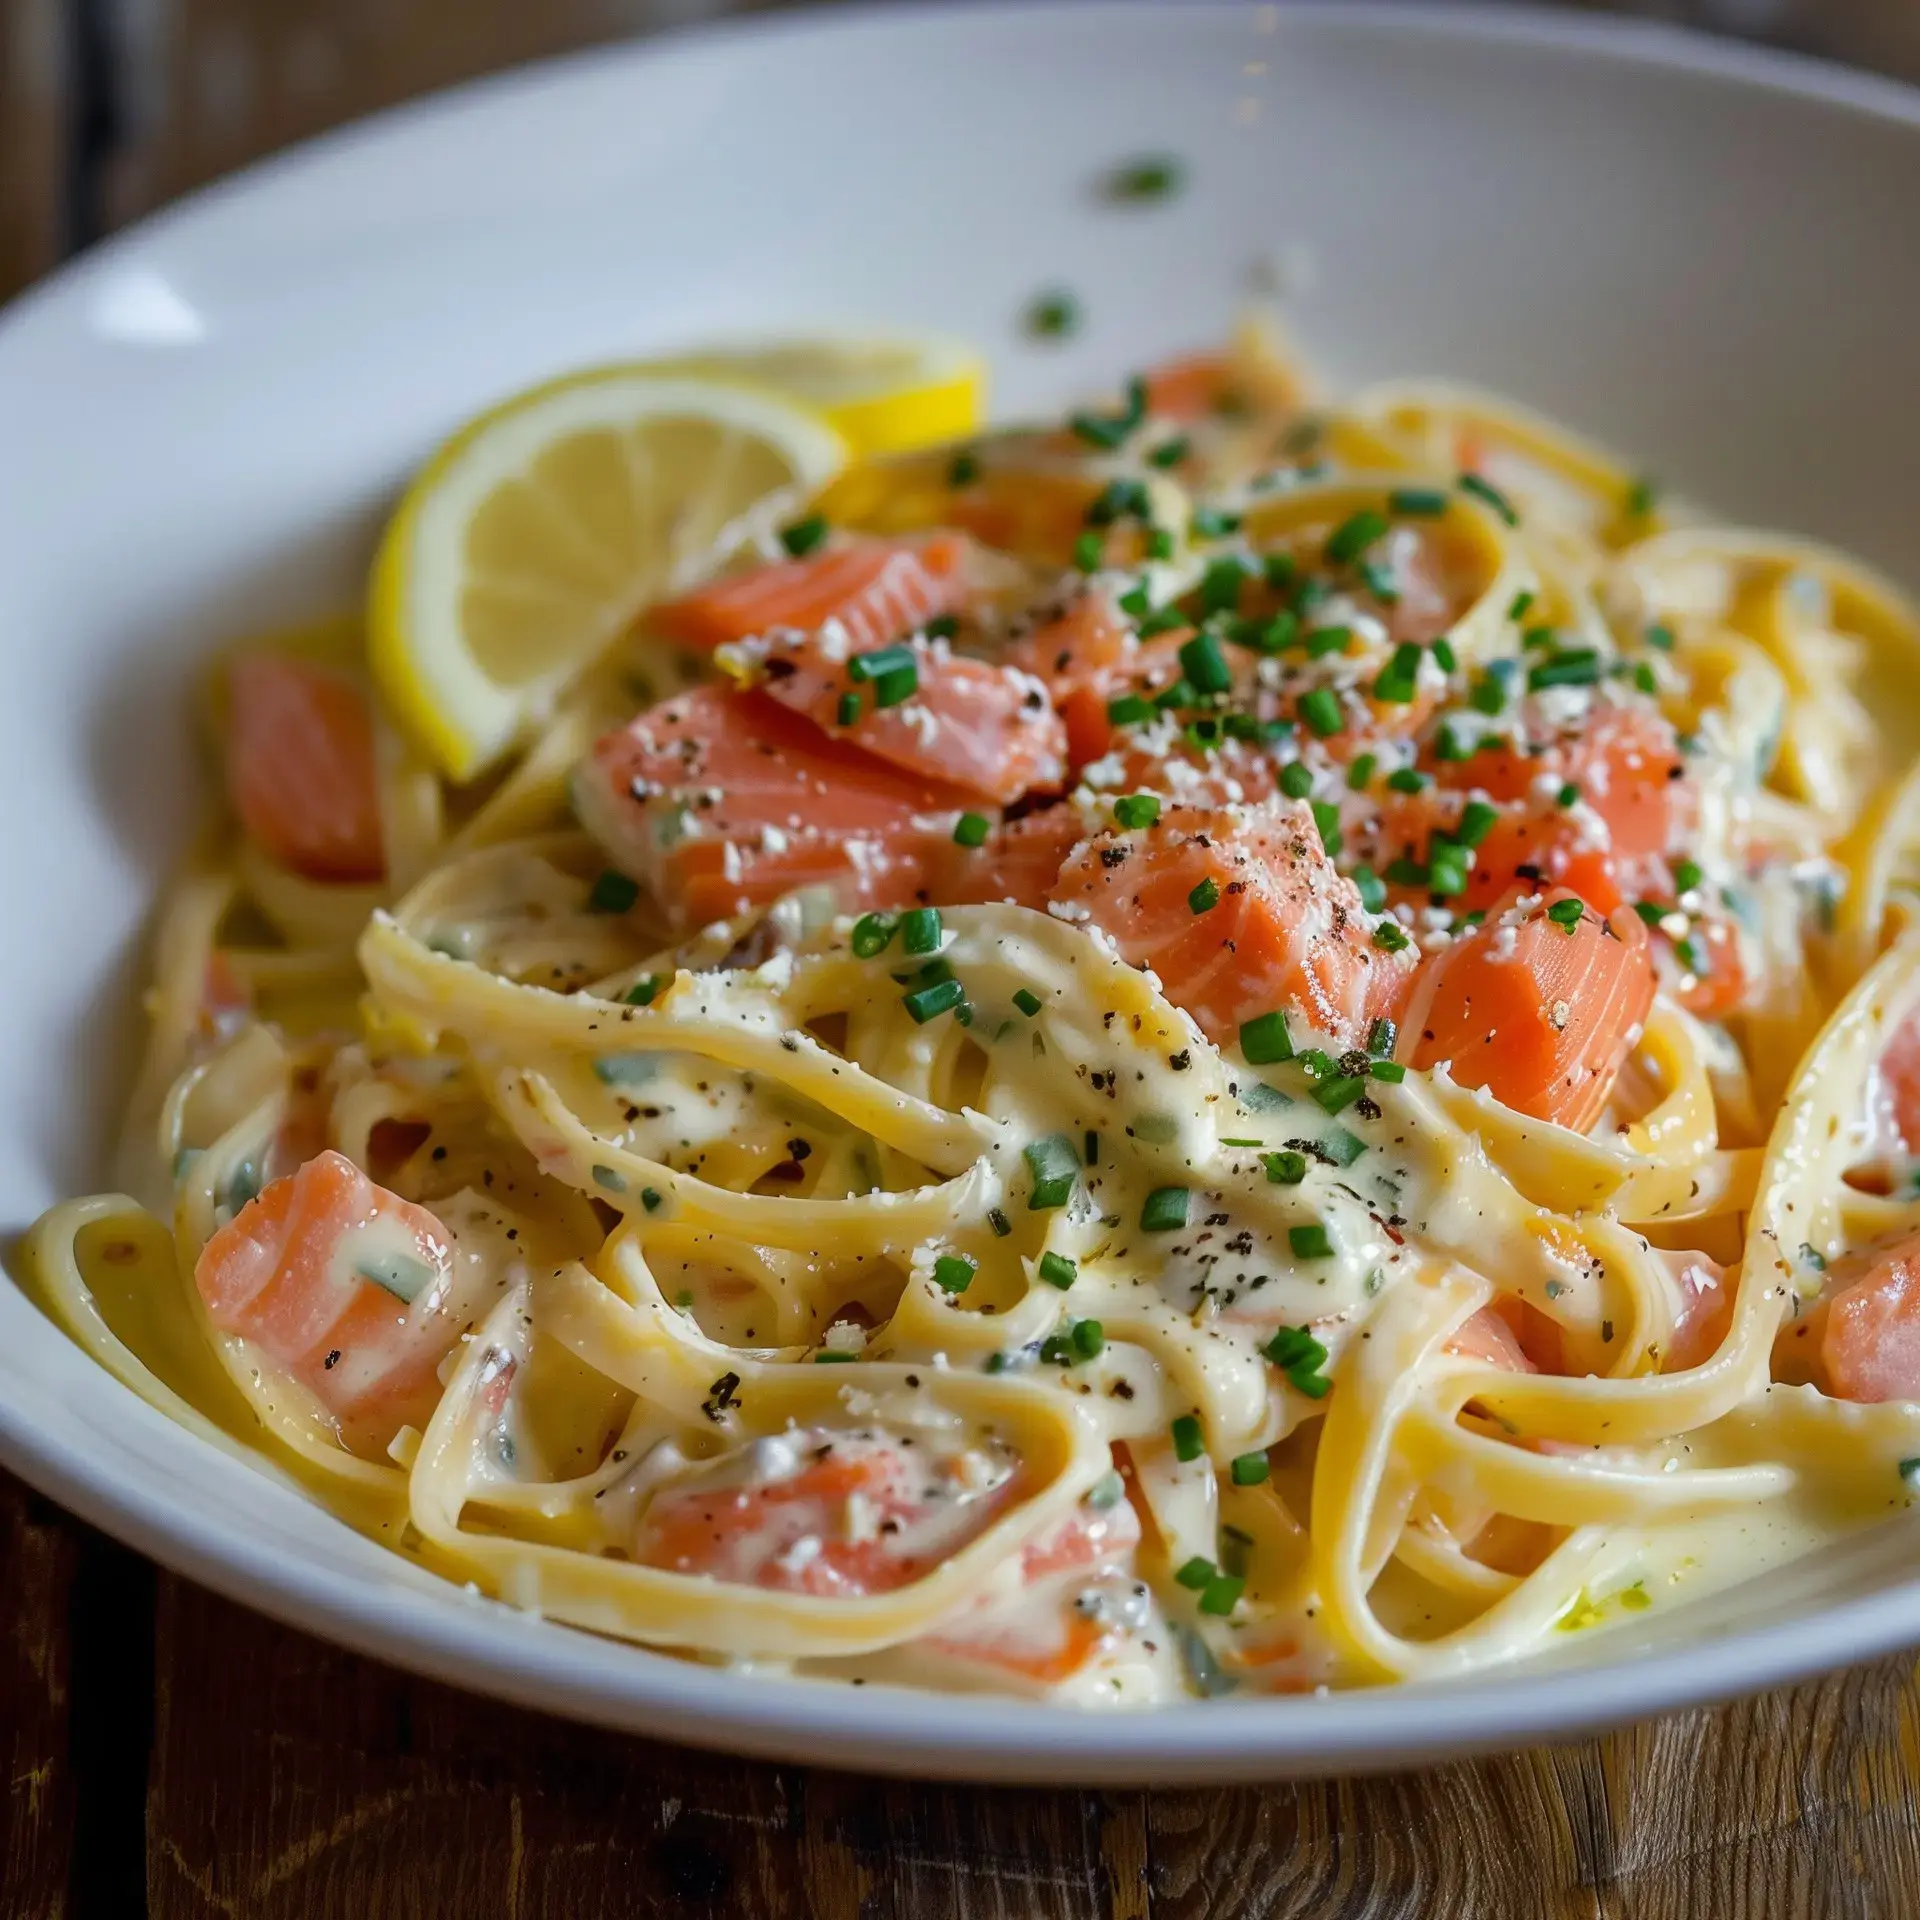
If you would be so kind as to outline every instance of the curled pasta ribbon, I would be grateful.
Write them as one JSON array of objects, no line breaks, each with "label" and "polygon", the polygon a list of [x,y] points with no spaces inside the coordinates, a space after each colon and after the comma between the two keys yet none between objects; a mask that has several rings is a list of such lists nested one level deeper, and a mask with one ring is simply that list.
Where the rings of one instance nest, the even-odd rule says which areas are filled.
[{"label": "curled pasta ribbon", "polygon": [[909,1422],[933,1412],[971,1430],[990,1428],[1020,1453],[1019,1497],[980,1533],[923,1576],[884,1594],[830,1598],[758,1588],[462,1529],[462,1514],[487,1492],[481,1437],[490,1416],[486,1392],[507,1361],[524,1362],[535,1327],[644,1401],[693,1424],[713,1397],[714,1367],[723,1356],[737,1396],[715,1423],[734,1441],[802,1426],[847,1426],[846,1385],[828,1370],[758,1361],[685,1334],[683,1319],[644,1281],[638,1302],[625,1301],[583,1267],[574,1265],[536,1279],[530,1300],[513,1295],[501,1303],[463,1359],[422,1441],[410,1479],[411,1518],[423,1536],[516,1604],[596,1631],[714,1654],[790,1658],[842,1657],[875,1651],[924,1634],[965,1605],[995,1569],[1059,1523],[1108,1467],[1108,1450],[1094,1423],[1059,1397],[1010,1378],[943,1373],[909,1395],[901,1368],[863,1368],[862,1400]]}]

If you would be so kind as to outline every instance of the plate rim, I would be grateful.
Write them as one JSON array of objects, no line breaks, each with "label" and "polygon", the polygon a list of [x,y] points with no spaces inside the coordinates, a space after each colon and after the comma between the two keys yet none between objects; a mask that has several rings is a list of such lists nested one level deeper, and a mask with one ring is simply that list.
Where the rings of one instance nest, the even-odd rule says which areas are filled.
[{"label": "plate rim", "polygon": [[[592,1636],[526,1616],[500,1602],[381,1584],[337,1567],[291,1563],[176,1485],[127,1490],[83,1440],[0,1399],[0,1462],[41,1493],[176,1573],[284,1623],[436,1681],[567,1718],[745,1756],[943,1779],[1093,1786],[1249,1781],[1400,1767],[1576,1736],[1793,1682],[1920,1641],[1920,1576],[1772,1625],[1739,1629],[1676,1649],[1568,1669],[1487,1670],[1452,1683],[1188,1703],[1150,1710],[1087,1711],[987,1695],[942,1694],[934,1716],[927,1693],[879,1685],[867,1689],[719,1670],[616,1643],[617,1671],[591,1658]],[[280,182],[385,141],[436,140],[447,123],[518,95],[565,89],[587,73],[745,42],[903,31],[963,13],[987,32],[1006,21],[1169,12],[1161,0],[866,0],[824,11],[742,16],[559,54],[433,92],[322,133],[201,187],[81,254],[0,307],[0,385],[26,320],[48,321],[124,256],[276,192]],[[1400,34],[1573,53],[1823,104],[1920,133],[1920,88],[1791,52],[1722,41],[1663,22],[1565,14],[1538,7],[1389,0],[1283,0],[1280,18],[1359,35]],[[74,1347],[90,1382],[175,1436],[180,1429]],[[0,1325],[21,1312],[65,1345],[68,1337],[10,1280]],[[1194,0],[1183,12],[1244,17],[1239,0]]]}]

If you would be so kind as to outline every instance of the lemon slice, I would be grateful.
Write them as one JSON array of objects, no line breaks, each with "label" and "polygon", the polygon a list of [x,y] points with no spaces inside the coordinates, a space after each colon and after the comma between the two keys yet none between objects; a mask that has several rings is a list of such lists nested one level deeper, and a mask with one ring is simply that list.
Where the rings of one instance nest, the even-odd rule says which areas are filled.
[{"label": "lemon slice", "polygon": [[372,576],[368,639],[373,675],[395,715],[442,771],[461,782],[481,773],[550,713],[559,692],[653,600],[686,584],[740,537],[744,519],[793,493],[810,493],[843,466],[846,443],[815,411],[748,383],[615,365],[584,371],[519,395],[473,421],[438,451],[408,490],[385,533]]},{"label": "lemon slice", "polygon": [[857,454],[868,457],[917,449],[969,435],[979,429],[986,386],[986,365],[965,343],[939,336],[805,340],[720,348],[657,363],[659,369],[746,381],[776,390],[821,411]]}]

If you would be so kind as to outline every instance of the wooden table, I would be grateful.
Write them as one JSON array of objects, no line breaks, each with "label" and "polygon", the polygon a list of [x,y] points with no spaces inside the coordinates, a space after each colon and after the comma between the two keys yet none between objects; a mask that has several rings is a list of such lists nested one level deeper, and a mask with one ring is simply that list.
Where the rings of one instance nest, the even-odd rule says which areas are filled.
[{"label": "wooden table", "polygon": [[[598,1916],[749,1916],[873,1920],[1400,1916],[1409,1920],[1620,1915],[1673,1920],[1920,1915],[1920,1686],[1906,1657],[1710,1713],[1693,1713],[1602,1740],[1392,1778],[1237,1791],[1076,1793],[923,1787],[738,1762],[569,1726],[417,1681],[256,1617],[154,1568],[0,1475],[0,1920],[287,1916],[285,1920],[597,1920]],[[86,239],[272,147],[410,93],[508,61],[711,8],[701,0],[200,0],[118,8],[97,0],[0,0],[0,299]]]}]

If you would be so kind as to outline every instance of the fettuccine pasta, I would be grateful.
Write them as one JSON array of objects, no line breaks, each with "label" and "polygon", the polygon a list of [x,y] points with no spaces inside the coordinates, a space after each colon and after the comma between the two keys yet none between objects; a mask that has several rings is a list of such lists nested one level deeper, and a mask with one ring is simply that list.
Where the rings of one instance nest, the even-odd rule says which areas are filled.
[{"label": "fettuccine pasta", "polygon": [[1712,525],[1558,427],[1474,391],[1402,382],[1329,403],[1257,329],[1067,422],[857,466],[634,622],[481,780],[446,782],[370,688],[354,620],[262,641],[215,663],[206,709],[228,796],[164,905],[118,1192],[55,1207],[31,1234],[32,1283],[49,1312],[136,1393],[415,1561],[522,1609],[686,1657],[817,1676],[1124,1704],[1458,1675],[1699,1594],[1905,1506],[1920,1457],[1920,821],[1915,611],[1865,567],[1806,542]]}]

